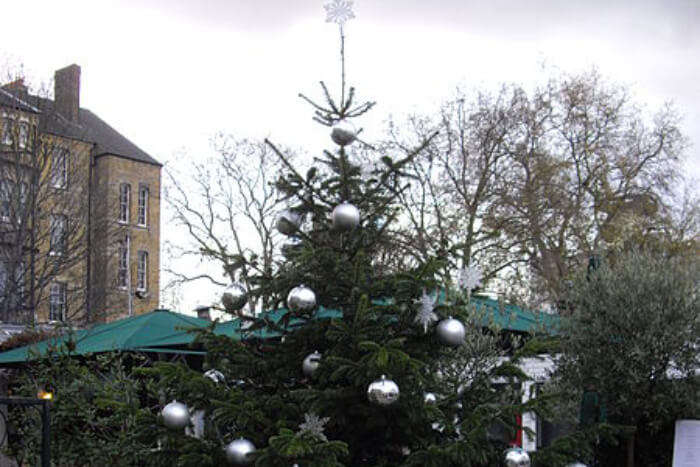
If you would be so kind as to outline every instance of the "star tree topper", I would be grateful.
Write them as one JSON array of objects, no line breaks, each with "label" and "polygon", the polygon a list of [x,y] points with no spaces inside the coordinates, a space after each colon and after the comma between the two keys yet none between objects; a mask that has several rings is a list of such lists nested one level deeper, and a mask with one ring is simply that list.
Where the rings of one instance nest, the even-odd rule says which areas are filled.
[{"label": "star tree topper", "polygon": [[342,27],[346,21],[355,18],[355,16],[352,10],[353,0],[328,0],[324,5],[327,15],[326,22],[334,22]]}]

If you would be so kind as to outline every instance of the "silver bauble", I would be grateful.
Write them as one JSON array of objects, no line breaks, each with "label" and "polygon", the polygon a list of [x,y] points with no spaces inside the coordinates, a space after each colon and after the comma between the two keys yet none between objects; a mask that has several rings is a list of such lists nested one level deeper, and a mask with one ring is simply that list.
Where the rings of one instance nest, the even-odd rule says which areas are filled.
[{"label": "silver bauble", "polygon": [[450,317],[439,322],[437,326],[437,334],[440,340],[445,344],[453,346],[458,346],[464,343],[466,332],[464,325],[458,320]]},{"label": "silver bauble", "polygon": [[254,444],[250,441],[244,438],[240,438],[233,441],[226,446],[225,451],[227,461],[232,465],[248,465],[254,460],[247,455],[256,451]]},{"label": "silver bauble", "polygon": [[513,448],[506,451],[505,460],[505,467],[530,467],[531,463],[530,458],[527,452],[521,448]]},{"label": "silver bauble", "polygon": [[316,305],[316,297],[314,292],[309,288],[302,284],[302,285],[293,288],[289,293],[287,297],[287,305],[290,310],[295,311],[311,311]]},{"label": "silver bauble", "polygon": [[320,365],[321,355],[318,351],[314,351],[314,352],[306,356],[304,360],[302,365],[302,369],[304,374],[309,377],[313,376],[313,375]]},{"label": "silver bauble", "polygon": [[222,295],[221,302],[225,309],[229,313],[235,313],[241,310],[246,305],[248,297],[247,292],[244,286],[238,282],[234,282],[227,287]]},{"label": "silver bauble", "polygon": [[566,467],[587,467],[585,464],[577,461],[569,464],[568,463]]},{"label": "silver bauble", "polygon": [[223,374],[219,371],[215,369],[209,369],[211,370],[207,370],[204,374],[205,377],[210,379],[211,380],[215,383],[221,383],[225,381],[225,378]]},{"label": "silver bauble", "polygon": [[345,146],[351,144],[356,140],[357,136],[357,131],[354,125],[348,120],[340,120],[334,124],[331,131],[331,137],[333,141],[337,144],[341,146]]},{"label": "silver bauble", "polygon": [[349,203],[343,202],[335,207],[332,213],[332,225],[334,230],[343,231],[349,231],[354,229],[359,225],[360,219],[360,214],[358,208]]},{"label": "silver bauble", "polygon": [[390,405],[397,401],[400,393],[398,385],[394,381],[387,379],[383,374],[380,379],[373,381],[368,387],[367,393],[370,401],[379,405],[386,406]]},{"label": "silver bauble", "polygon": [[303,215],[293,210],[285,209],[278,214],[275,226],[279,232],[285,235],[294,235],[300,228],[303,222]]},{"label": "silver bauble", "polygon": [[424,392],[424,403],[427,405],[435,405],[437,402],[437,397],[434,393],[430,392],[426,392],[425,394]]},{"label": "silver bauble", "polygon": [[168,429],[183,429],[189,424],[190,416],[187,406],[183,403],[174,400],[163,408],[161,412],[163,423]]}]

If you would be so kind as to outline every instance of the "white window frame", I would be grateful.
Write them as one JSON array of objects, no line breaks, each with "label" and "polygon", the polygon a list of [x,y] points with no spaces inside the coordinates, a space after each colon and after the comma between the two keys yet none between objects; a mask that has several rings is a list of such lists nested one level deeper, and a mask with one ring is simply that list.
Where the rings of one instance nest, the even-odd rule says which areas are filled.
[{"label": "white window frame", "polygon": [[13,139],[12,131],[14,124],[14,119],[12,115],[6,112],[2,112],[2,145],[12,145]]},{"label": "white window frame", "polygon": [[19,121],[18,130],[18,146],[20,149],[24,149],[28,146],[29,140],[29,132],[30,128],[29,121],[26,117],[20,117]]},{"label": "white window frame", "polygon": [[140,291],[147,291],[148,287],[148,252],[139,249],[137,259],[137,285],[136,289]]},{"label": "white window frame", "polygon": [[148,221],[148,210],[149,190],[147,186],[139,186],[138,201],[137,225],[145,227]]},{"label": "white window frame", "polygon": [[11,193],[11,182],[5,178],[0,181],[0,221],[5,222],[9,222],[10,220],[12,210],[11,203],[12,198]]},{"label": "white window frame", "polygon": [[68,166],[70,154],[68,148],[58,147],[52,151],[51,168],[51,187],[58,189],[66,189],[68,185]]},{"label": "white window frame", "polygon": [[129,277],[128,278],[129,270],[129,240],[127,236],[120,244],[118,251],[118,262],[117,277],[118,287],[125,289],[128,287]]},{"label": "white window frame", "polygon": [[121,183],[119,187],[119,209],[118,222],[125,224],[129,224],[131,184],[127,183]]},{"label": "white window frame", "polygon": [[0,297],[5,298],[5,293],[7,292],[7,288],[9,280],[8,266],[6,262],[2,261],[0,264]]},{"label": "white window frame", "polygon": [[49,320],[54,321],[65,321],[66,313],[66,291],[67,287],[65,282],[52,282],[50,286],[49,301]]},{"label": "white window frame", "polygon": [[[50,255],[60,255],[64,253],[66,248],[66,238],[67,216],[60,214],[51,215],[50,228]],[[56,231],[60,226],[60,233],[57,234]]]}]

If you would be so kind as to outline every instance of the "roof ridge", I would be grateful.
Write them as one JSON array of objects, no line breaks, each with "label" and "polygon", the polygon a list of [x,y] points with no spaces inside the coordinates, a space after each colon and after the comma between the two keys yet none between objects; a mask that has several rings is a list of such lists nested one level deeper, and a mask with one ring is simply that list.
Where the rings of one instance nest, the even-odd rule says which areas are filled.
[{"label": "roof ridge", "polygon": [[0,88],[0,92],[1,92],[12,99],[29,108],[35,112],[37,113],[41,113],[41,112],[38,108],[23,100],[13,93],[10,92],[1,87]]}]

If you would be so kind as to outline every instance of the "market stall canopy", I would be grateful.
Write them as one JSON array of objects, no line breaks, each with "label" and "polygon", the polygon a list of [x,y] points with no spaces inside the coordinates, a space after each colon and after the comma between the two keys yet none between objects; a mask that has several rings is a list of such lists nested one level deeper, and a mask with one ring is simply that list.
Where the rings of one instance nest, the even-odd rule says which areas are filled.
[{"label": "market stall canopy", "polygon": [[[195,336],[187,331],[211,325],[208,321],[166,310],[157,310],[144,314],[104,324],[100,324],[86,330],[80,330],[72,332],[27,346],[0,353],[0,364],[18,363],[30,360],[46,353],[48,349],[59,347],[69,341],[74,341],[75,347],[71,353],[77,355],[114,351],[144,351],[161,352],[171,350],[165,346],[189,344],[194,340]],[[175,353],[189,353],[185,350],[176,349]]]},{"label": "market stall canopy", "polygon": [[[115,351],[131,351],[185,354],[203,354],[203,351],[186,348],[197,336],[191,331],[212,326],[209,321],[166,310],[155,310],[148,313],[104,324],[97,325],[87,330],[80,330],[34,344],[0,353],[0,365],[25,362],[46,354],[48,349],[61,346],[70,340],[76,344],[71,353],[77,355]],[[504,331],[527,333],[543,332],[549,334],[556,334],[559,322],[559,316],[526,310],[514,305],[506,305],[486,297],[474,297],[470,300],[478,314],[478,320],[484,326],[495,325]],[[216,324],[214,334],[224,335],[236,340],[260,339],[264,340],[278,338],[282,334],[274,328],[274,324],[279,323],[289,310],[282,308],[261,313],[261,317],[265,318],[271,326],[248,330],[244,320],[237,319]],[[342,319],[342,311],[319,307],[311,319]],[[287,325],[291,328],[302,325],[307,321],[300,318],[292,318]],[[376,301],[375,305],[389,304],[390,300]]]}]

